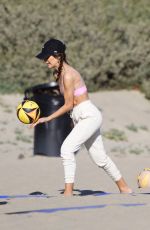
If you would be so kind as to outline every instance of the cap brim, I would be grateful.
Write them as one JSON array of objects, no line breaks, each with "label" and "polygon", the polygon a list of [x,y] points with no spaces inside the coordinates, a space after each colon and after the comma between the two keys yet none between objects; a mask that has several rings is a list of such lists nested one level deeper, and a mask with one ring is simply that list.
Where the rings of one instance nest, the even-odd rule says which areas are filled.
[{"label": "cap brim", "polygon": [[49,57],[48,56],[48,55],[43,52],[41,52],[35,56],[37,58],[41,60],[43,60]]},{"label": "cap brim", "polygon": [[42,50],[38,55],[37,53],[36,57],[41,60],[45,60],[48,59],[52,54],[53,56],[53,52],[51,51],[47,51],[43,49]]}]

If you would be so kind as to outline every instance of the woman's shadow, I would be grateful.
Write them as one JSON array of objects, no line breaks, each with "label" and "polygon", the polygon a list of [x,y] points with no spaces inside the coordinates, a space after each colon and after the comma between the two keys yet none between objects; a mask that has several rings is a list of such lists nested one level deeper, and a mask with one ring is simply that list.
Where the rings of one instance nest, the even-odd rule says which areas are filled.
[{"label": "woman's shadow", "polygon": [[76,189],[73,191],[80,193],[76,195],[79,196],[83,196],[96,195],[105,195],[109,194],[103,191],[99,191],[89,190],[84,190]]},{"label": "woman's shadow", "polygon": [[[108,195],[109,193],[102,191],[87,190],[73,189],[75,190],[73,190],[75,194],[73,195],[76,196],[84,196],[95,195],[93,196],[97,195],[101,195],[100,196],[104,195]],[[63,194],[64,190],[61,190],[61,194]]]}]

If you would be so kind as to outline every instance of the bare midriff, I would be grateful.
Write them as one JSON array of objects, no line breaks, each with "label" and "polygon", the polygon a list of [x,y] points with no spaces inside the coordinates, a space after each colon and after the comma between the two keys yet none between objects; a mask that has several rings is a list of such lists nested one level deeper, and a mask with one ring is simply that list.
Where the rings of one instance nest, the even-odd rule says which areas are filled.
[{"label": "bare midriff", "polygon": [[74,96],[74,106],[78,105],[79,104],[84,101],[89,100],[88,93],[87,92],[79,96]]}]

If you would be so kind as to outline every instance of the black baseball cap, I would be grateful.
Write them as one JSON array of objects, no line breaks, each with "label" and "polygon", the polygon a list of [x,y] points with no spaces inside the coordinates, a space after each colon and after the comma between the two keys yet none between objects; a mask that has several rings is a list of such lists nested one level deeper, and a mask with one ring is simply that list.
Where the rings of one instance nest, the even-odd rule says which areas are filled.
[{"label": "black baseball cap", "polygon": [[49,56],[53,56],[60,53],[64,53],[66,49],[66,48],[65,44],[62,41],[52,38],[50,39],[46,42],[45,42],[43,47],[40,53],[36,55],[36,57],[42,60],[47,59],[48,59]]}]

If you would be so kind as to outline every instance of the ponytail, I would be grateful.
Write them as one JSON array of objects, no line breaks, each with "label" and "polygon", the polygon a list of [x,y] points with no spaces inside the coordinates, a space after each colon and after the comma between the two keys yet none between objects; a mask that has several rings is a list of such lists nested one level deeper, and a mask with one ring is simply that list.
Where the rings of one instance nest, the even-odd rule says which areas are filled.
[{"label": "ponytail", "polygon": [[66,57],[66,54],[65,53],[61,53],[59,54],[58,54],[53,57],[58,58],[59,58],[60,63],[58,69],[59,70],[54,70],[53,74],[55,77],[57,82],[62,72],[63,64],[63,62],[66,62],[68,64]]}]

